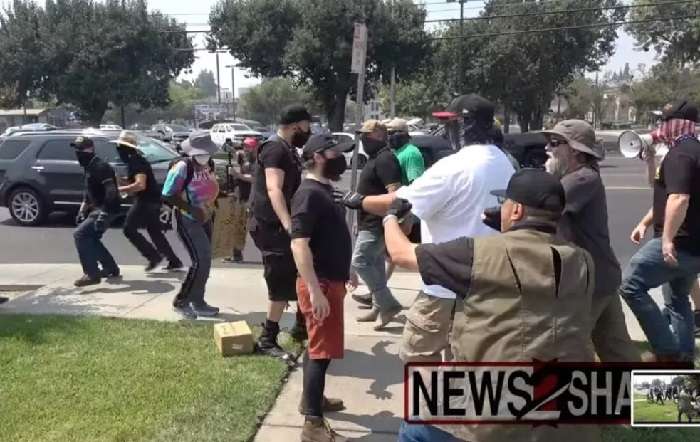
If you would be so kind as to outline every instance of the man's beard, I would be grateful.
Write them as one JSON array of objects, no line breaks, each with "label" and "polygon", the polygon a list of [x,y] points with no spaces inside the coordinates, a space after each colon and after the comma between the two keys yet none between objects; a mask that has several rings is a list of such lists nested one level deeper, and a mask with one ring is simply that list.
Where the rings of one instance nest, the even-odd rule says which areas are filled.
[{"label": "man's beard", "polygon": [[567,172],[567,167],[566,163],[563,159],[559,158],[552,154],[550,154],[548,159],[545,164],[545,168],[547,172],[559,178],[561,178],[565,176]]}]

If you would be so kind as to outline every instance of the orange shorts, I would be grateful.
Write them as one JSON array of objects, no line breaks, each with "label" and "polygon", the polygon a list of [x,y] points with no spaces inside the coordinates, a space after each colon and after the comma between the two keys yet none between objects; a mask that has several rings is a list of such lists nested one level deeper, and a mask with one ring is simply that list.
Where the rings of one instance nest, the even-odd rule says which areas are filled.
[{"label": "orange shorts", "polygon": [[320,287],[328,300],[330,308],[329,316],[321,323],[314,319],[309,290],[306,284],[302,279],[298,277],[296,286],[299,307],[305,318],[308,340],[308,353],[310,359],[342,359],[344,355],[344,300],[346,293],[345,282],[320,280]]}]

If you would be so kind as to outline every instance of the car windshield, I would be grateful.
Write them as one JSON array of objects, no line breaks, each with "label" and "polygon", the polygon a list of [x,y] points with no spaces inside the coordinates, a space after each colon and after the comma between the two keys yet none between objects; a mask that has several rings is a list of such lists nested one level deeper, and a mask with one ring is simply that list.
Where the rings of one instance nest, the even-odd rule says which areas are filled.
[{"label": "car windshield", "polygon": [[182,125],[181,125],[169,125],[170,129],[174,132],[188,132],[192,130]]},{"label": "car windshield", "polygon": [[231,126],[232,130],[239,131],[250,131],[253,130],[249,127],[245,125],[241,124],[232,124]]},{"label": "car windshield", "polygon": [[139,136],[138,139],[138,148],[149,163],[160,163],[170,161],[179,155],[162,143],[152,138]]}]

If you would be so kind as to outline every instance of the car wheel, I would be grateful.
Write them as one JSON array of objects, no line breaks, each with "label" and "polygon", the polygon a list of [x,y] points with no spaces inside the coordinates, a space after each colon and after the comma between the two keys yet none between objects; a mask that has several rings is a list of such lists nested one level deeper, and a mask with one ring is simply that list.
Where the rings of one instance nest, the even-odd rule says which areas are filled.
[{"label": "car wheel", "polygon": [[19,224],[23,226],[35,226],[43,223],[47,215],[47,211],[46,206],[42,199],[37,192],[30,188],[24,187],[15,190],[11,193],[8,205],[11,217]]}]

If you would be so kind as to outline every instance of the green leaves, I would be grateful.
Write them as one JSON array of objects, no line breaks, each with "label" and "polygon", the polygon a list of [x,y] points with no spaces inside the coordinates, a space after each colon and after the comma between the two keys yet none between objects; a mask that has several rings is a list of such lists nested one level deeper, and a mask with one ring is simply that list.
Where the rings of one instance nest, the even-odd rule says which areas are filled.
[{"label": "green leaves", "polygon": [[16,89],[16,102],[22,94],[31,93],[45,98],[53,97],[60,103],[68,103],[79,107],[84,120],[97,125],[110,104],[119,106],[135,103],[145,108],[168,105],[168,83],[193,62],[192,46],[183,26],[157,12],[149,13],[144,0],[108,0],[101,2],[90,0],[47,0],[43,9],[26,0],[15,0],[11,9],[6,10],[0,26],[4,32],[0,32],[0,50],[9,57],[0,61],[0,86]]},{"label": "green leaves", "polygon": [[357,21],[363,21],[368,25],[367,83],[377,82],[395,63],[399,77],[412,73],[425,57],[429,46],[427,33],[423,29],[424,12],[409,0],[397,0],[391,5],[385,0],[224,0],[214,7],[210,16],[213,35],[211,44],[220,47],[228,47],[234,57],[240,60],[240,65],[259,75],[268,77],[283,76],[294,79],[297,84],[313,86],[315,97],[319,100],[327,114],[331,128],[338,130],[343,124],[345,99],[355,86],[356,77],[350,73],[353,25]]}]

